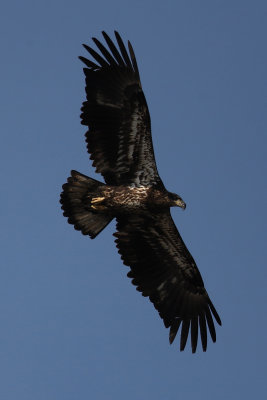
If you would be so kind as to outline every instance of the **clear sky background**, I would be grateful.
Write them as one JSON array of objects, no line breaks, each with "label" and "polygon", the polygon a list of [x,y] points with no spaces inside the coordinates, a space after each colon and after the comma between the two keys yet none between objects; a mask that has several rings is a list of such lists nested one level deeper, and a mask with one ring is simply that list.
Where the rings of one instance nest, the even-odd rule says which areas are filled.
[{"label": "clear sky background", "polygon": [[[242,0],[148,1],[89,1],[10,1],[2,1],[0,10],[1,78],[0,104],[1,158],[0,379],[0,398],[4,400],[81,400],[204,399],[211,400],[264,398],[267,390],[266,319],[266,216],[267,194],[266,188],[267,64],[266,46],[267,30],[267,2]],[[61,188],[72,168],[96,178],[86,151],[84,137],[85,127],[81,126],[79,117],[81,104],[85,98],[82,65],[77,56],[87,54],[80,44],[91,43],[91,36],[99,36],[104,28],[111,36],[116,28],[124,39],[130,39],[134,47],[151,116],[155,151],[160,174],[167,188],[180,194],[187,203],[187,210],[173,209],[172,215],[202,274],[207,289],[223,321],[223,326],[217,328],[217,344],[209,342],[207,353],[191,354],[190,345],[180,354],[178,340],[169,346],[168,332],[150,302],[137,292],[126,275],[128,268],[122,265],[111,235],[115,228],[113,223],[93,241],[73,229],[62,215],[59,203]]]}]

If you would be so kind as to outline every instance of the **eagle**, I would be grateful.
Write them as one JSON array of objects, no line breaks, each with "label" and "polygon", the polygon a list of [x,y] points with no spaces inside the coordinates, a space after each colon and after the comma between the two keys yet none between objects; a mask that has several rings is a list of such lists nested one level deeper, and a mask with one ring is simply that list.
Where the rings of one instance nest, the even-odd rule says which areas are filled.
[{"label": "eagle", "polygon": [[214,320],[221,326],[221,320],[205,288],[201,275],[193,258],[182,239],[175,225],[170,212],[170,207],[180,207],[185,210],[186,204],[179,195],[167,191],[158,173],[153,149],[149,111],[142,87],[136,59],[132,45],[128,40],[128,50],[117,30],[113,40],[103,31],[104,42],[92,37],[96,50],[84,44],[91,57],[78,57],[85,65],[84,71],[86,84],[86,101],[82,103],[81,124],[88,127],[86,134],[87,149],[96,171],[103,176],[105,183],[93,179],[74,170],[64,185],[60,200],[64,216],[68,218],[68,222],[77,230],[93,239],[115,218],[116,224],[115,242],[124,265],[131,267],[128,275],[137,290],[150,299],[169,331],[169,343],[173,342],[181,325],[180,350],[183,351],[190,335],[192,353],[196,352],[199,333],[201,338],[202,348],[206,352],[208,331],[213,342],[217,341]]}]

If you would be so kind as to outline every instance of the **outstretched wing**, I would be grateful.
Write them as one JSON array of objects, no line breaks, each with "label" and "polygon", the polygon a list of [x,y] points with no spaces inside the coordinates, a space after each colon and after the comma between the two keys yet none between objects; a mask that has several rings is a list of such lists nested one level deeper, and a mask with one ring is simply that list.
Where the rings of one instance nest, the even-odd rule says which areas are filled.
[{"label": "outstretched wing", "polygon": [[221,321],[204,287],[203,281],[194,260],[185,245],[168,211],[161,214],[137,215],[117,218],[117,232],[114,234],[119,252],[125,265],[130,266],[131,270],[128,274],[138,291],[142,292],[143,296],[148,296],[163,320],[166,327],[170,327],[169,343],[172,343],[178,331],[180,325],[182,324],[180,346],[180,350],[184,350],[191,327],[191,340],[192,352],[196,352],[199,330],[201,338],[203,351],[207,349],[207,325],[213,342],[217,341],[213,318],[221,325]]},{"label": "outstretched wing", "polygon": [[82,106],[81,123],[90,127],[86,134],[87,148],[97,172],[102,174],[107,184],[113,185],[126,184],[135,186],[142,185],[163,185],[159,177],[155,161],[151,135],[151,128],[149,112],[141,84],[136,59],[130,42],[128,42],[128,53],[119,34],[115,32],[117,47],[107,34],[103,32],[107,47],[95,38],[92,39],[98,48],[99,53],[87,45],[83,45],[95,61],[89,60],[83,57],[79,57],[88,67],[83,69],[86,77],[86,95],[87,99]]}]

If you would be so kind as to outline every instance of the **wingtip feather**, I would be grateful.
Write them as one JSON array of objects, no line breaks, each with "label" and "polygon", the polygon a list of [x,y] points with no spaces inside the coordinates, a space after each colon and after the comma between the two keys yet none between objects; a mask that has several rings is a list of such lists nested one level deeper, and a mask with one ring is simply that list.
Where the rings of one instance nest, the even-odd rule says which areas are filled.
[{"label": "wingtip feather", "polygon": [[181,319],[177,319],[172,323],[169,333],[169,343],[172,344],[177,334],[182,320]]},{"label": "wingtip feather", "polygon": [[210,299],[209,299],[208,303],[214,317],[217,323],[221,326],[222,324],[221,320],[213,304]]}]

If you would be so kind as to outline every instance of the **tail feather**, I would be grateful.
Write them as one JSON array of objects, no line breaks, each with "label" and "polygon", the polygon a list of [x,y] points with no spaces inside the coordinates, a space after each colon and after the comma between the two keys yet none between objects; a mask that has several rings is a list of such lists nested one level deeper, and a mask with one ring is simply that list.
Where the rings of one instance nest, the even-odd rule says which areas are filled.
[{"label": "tail feather", "polygon": [[88,208],[88,197],[97,191],[98,187],[104,185],[103,183],[88,177],[76,171],[71,171],[71,177],[69,177],[67,182],[62,186],[63,190],[61,194],[60,202],[62,205],[63,215],[68,218],[68,222],[74,225],[75,229],[80,231],[85,235],[89,235],[93,240],[109,223],[113,218],[108,215],[98,213],[95,211]]}]

